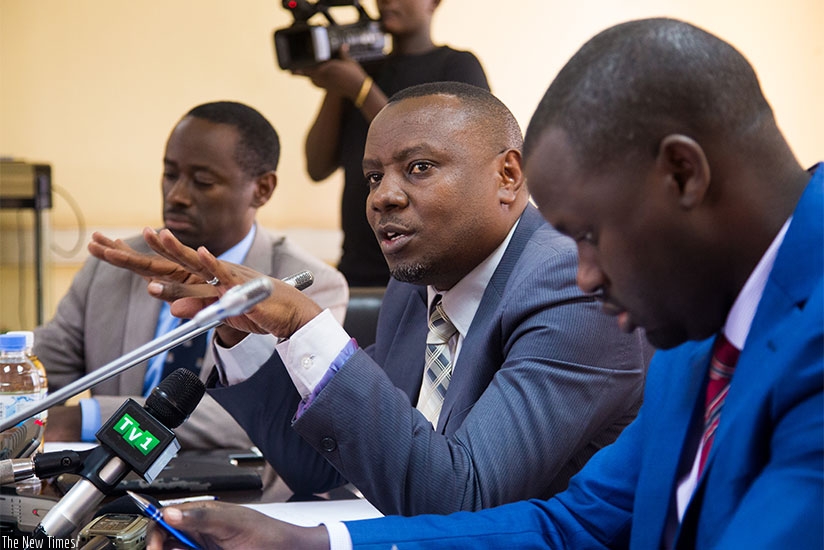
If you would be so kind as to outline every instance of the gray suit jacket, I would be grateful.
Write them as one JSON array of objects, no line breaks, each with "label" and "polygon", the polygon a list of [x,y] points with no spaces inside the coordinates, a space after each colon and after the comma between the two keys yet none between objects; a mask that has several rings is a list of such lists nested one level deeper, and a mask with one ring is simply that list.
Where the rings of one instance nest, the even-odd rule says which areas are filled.
[{"label": "gray suit jacket", "polygon": [[442,513],[483,508],[529,497],[547,497],[565,488],[570,477],[600,448],[612,442],[635,415],[640,404],[649,350],[639,332],[623,335],[593,297],[582,294],[576,285],[577,254],[575,244],[546,224],[536,210],[528,206],[486,290],[458,357],[436,431],[414,407],[422,379],[427,327],[426,288],[391,280],[381,308],[376,345],[351,357],[296,422],[291,422],[299,399],[277,355],[244,384],[210,391],[247,429],[250,436],[292,490],[299,493],[319,492],[349,480],[384,514]]},{"label": "gray suit jacket", "polygon": [[[146,292],[146,280],[125,269],[118,268],[92,257],[85,262],[67,293],[61,300],[53,319],[35,331],[35,351],[47,370],[50,390],[55,391],[153,339],[161,303]],[[284,237],[271,234],[259,226],[244,264],[260,272],[280,279],[307,268],[314,273],[315,283],[304,292],[323,307],[329,307],[338,319],[343,319],[348,301],[348,289],[345,279],[337,270],[301,249]],[[208,396],[204,396],[194,413],[175,431],[183,448],[241,448],[250,446],[250,440],[228,413]],[[140,402],[147,361],[101,383],[90,389],[101,406],[101,417],[105,422],[129,396]],[[137,251],[151,252],[141,236],[126,241]],[[214,363],[209,345],[201,378],[205,380]]]}]

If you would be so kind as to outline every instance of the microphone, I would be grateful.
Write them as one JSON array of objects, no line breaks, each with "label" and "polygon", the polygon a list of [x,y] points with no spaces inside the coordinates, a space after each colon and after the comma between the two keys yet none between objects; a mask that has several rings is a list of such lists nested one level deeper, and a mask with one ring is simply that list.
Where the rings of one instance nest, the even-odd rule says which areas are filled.
[{"label": "microphone", "polygon": [[21,458],[4,460],[0,461],[0,485],[10,484],[36,476],[42,479],[65,473],[74,473],[83,467],[85,459],[91,452],[91,450],[79,451],[66,450],[46,453],[40,453],[31,458]]},{"label": "microphone", "polygon": [[43,428],[42,420],[32,417],[3,432],[0,435],[0,460],[11,459],[30,455],[39,444],[40,439]]},{"label": "microphone", "polygon": [[[192,322],[199,326],[204,326],[210,323],[241,314],[270,295],[274,289],[274,285],[268,277],[261,277],[231,288],[216,302],[200,311],[192,318]],[[314,276],[310,271],[305,270],[281,280],[302,291],[314,283]]]},{"label": "microphone", "polygon": [[270,295],[274,287],[270,279],[266,277],[261,277],[231,288],[217,301],[197,313],[190,322],[194,325],[200,327],[209,325],[215,321],[219,321],[225,318],[238,315],[264,299]]},{"label": "microphone", "polygon": [[[176,346],[218,325],[226,317],[238,315],[264,299],[272,292],[273,285],[269,277],[261,277],[229,289],[218,301],[201,311],[191,320],[69,384],[11,416],[0,420],[0,430],[5,430],[30,417],[46,409],[78,394],[105,380],[114,376],[166,350]],[[314,278],[310,271],[303,271],[282,280],[301,291],[313,284]]]},{"label": "microphone", "polygon": [[34,539],[65,538],[81,527],[97,506],[130,471],[134,470],[150,483],[176,454],[180,447],[172,429],[180,425],[194,410],[205,392],[205,387],[196,374],[186,369],[181,368],[173,372],[154,388],[143,408],[131,398],[127,400],[96,434],[101,445],[91,451],[81,472],[81,479],[72,488],[48,513],[33,532]]},{"label": "microphone", "polygon": [[303,291],[314,283],[314,277],[312,271],[305,270],[291,276],[282,279],[282,281],[293,286],[298,290]]}]

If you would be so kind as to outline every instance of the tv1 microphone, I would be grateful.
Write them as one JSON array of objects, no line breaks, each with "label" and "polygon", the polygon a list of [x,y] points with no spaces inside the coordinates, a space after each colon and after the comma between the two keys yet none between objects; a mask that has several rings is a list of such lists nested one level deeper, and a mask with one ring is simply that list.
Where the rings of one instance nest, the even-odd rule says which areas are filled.
[{"label": "tv1 microphone", "polygon": [[98,505],[132,469],[150,483],[177,453],[180,446],[172,429],[180,425],[194,410],[205,392],[205,386],[196,374],[181,367],[168,376],[151,392],[143,407],[129,398],[95,435],[102,444],[90,452],[80,473],[81,479],[72,488],[48,513],[33,532],[34,539],[65,538],[83,526]]},{"label": "tv1 microphone", "polygon": [[65,473],[77,473],[84,465],[85,458],[93,451],[89,449],[84,451],[75,451],[71,450],[39,453],[32,458],[21,458],[4,460],[0,461],[0,485],[15,483],[36,476],[42,479]]}]

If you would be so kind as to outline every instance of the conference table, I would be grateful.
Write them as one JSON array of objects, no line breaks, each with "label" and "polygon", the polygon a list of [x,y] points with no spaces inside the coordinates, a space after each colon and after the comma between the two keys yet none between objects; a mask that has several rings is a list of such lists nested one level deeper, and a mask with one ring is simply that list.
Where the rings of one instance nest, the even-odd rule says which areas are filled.
[{"label": "conference table", "polygon": [[[342,487],[320,495],[295,495],[253,449],[223,450],[210,451],[180,451],[150,485],[132,473],[118,487],[118,491],[104,499],[95,515],[106,513],[127,513],[125,489],[147,496],[161,506],[193,500],[214,499],[249,507],[271,517],[299,525],[311,526],[326,522],[380,517],[380,512],[358,494],[354,488]],[[44,482],[40,496],[16,495],[11,487],[3,487],[0,496],[0,514],[4,527],[4,537],[10,532],[10,524],[21,518],[19,531],[14,529],[16,537],[24,537],[72,487],[79,477],[73,474],[62,474]],[[94,445],[79,443],[50,443],[46,444],[45,452],[70,449],[81,450]]]}]

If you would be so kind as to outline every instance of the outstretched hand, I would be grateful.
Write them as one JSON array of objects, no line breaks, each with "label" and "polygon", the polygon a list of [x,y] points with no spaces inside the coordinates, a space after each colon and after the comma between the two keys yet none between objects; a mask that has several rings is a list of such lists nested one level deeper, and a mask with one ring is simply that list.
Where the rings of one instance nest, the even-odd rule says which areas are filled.
[{"label": "outstretched hand", "polygon": [[[326,530],[323,526],[309,528],[301,527],[273,519],[249,508],[216,501],[189,503],[163,509],[163,516],[167,523],[186,534],[191,539],[204,549],[214,549],[223,548],[264,549],[293,548],[326,550],[330,547]],[[160,550],[164,548],[180,548],[184,546],[153,524],[149,535],[147,549],[152,550]]]},{"label": "outstretched hand", "polygon": [[[194,284],[206,282],[174,262],[155,255],[144,254],[137,252],[120,239],[112,240],[98,232],[94,232],[88,247],[89,252],[94,256],[113,265],[127,269],[143,277],[149,282],[153,279],[171,282],[188,283]],[[144,232],[144,238],[149,233],[154,234],[153,230],[146,228]],[[217,292],[212,292],[213,296],[217,296]]]},{"label": "outstretched hand", "polygon": [[[128,269],[150,281],[146,289],[153,296],[171,303],[171,314],[187,319],[215,301],[231,288],[264,275],[248,267],[220,260],[203,247],[196,250],[184,245],[167,229],[156,232],[149,227],[143,230],[144,240],[159,256],[138,253],[121,241],[109,239],[98,233],[93,234],[89,249],[92,255],[113,265]],[[287,338],[322,311],[312,300],[290,285],[273,278],[274,290],[270,296],[241,315],[224,319],[224,325],[218,328],[218,335],[224,345],[232,346],[248,333],[270,333],[279,337]]]}]

